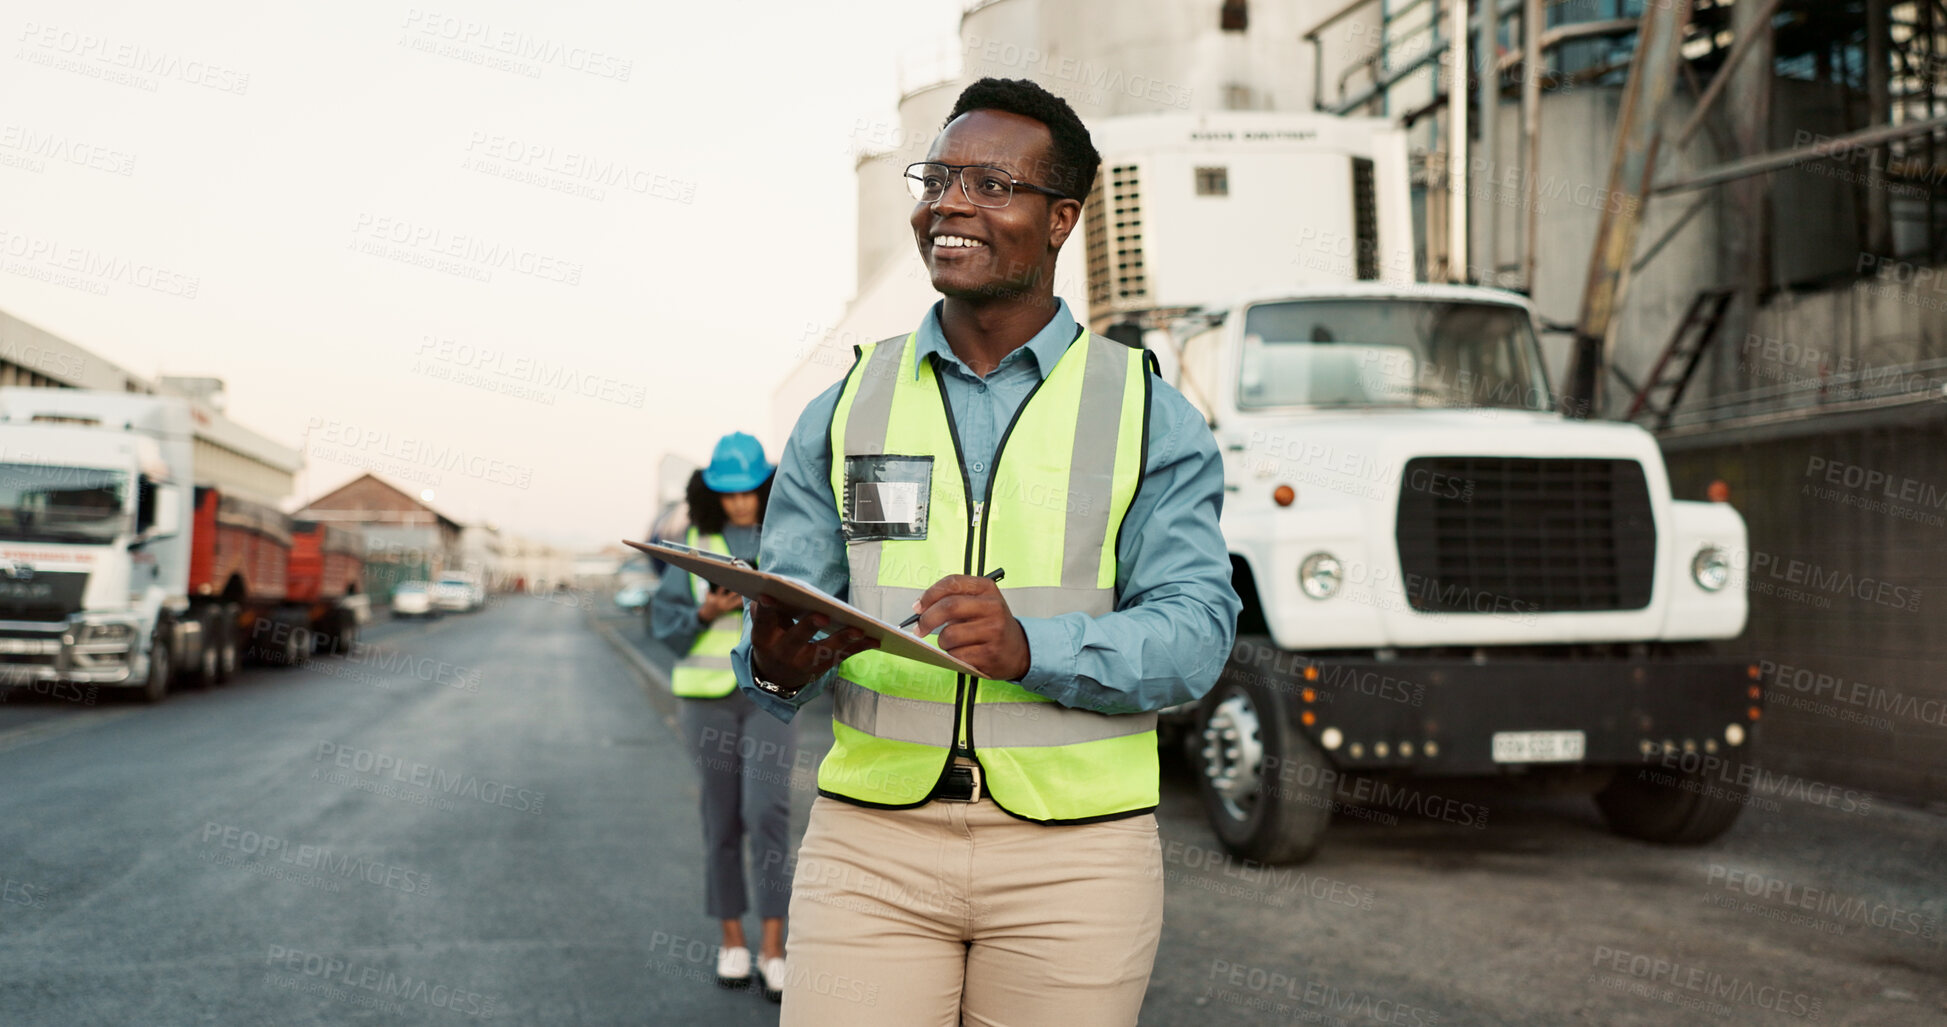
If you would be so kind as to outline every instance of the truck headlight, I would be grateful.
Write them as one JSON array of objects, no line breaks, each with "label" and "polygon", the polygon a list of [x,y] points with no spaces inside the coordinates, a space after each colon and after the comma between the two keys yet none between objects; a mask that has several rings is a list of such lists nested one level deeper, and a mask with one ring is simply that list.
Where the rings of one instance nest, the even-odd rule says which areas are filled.
[{"label": "truck headlight", "polygon": [[1713,545],[1706,545],[1698,551],[1692,561],[1691,568],[1693,579],[1699,587],[1708,592],[1716,592],[1724,588],[1729,579],[1731,566],[1728,554],[1722,549]]},{"label": "truck headlight", "polygon": [[1298,576],[1301,587],[1309,597],[1320,600],[1329,598],[1337,592],[1343,580],[1343,571],[1340,562],[1329,553],[1319,552],[1307,556],[1301,563]]},{"label": "truck headlight", "polygon": [[126,646],[134,637],[135,630],[133,625],[121,622],[89,623],[81,625],[78,641],[85,644],[92,643],[119,643]]}]

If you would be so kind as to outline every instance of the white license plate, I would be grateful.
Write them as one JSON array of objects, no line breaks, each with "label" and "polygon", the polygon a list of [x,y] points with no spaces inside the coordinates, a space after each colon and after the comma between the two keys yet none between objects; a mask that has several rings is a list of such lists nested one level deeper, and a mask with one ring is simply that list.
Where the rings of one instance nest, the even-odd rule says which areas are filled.
[{"label": "white license plate", "polygon": [[1492,760],[1497,763],[1571,762],[1583,759],[1586,751],[1586,737],[1583,731],[1535,731],[1531,732],[1499,732],[1492,735]]}]

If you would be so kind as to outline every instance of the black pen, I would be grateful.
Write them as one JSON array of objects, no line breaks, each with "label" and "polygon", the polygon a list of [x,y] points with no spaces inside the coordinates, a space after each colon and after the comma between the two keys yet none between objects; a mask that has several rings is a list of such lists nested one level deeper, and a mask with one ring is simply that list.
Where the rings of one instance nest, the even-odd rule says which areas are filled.
[{"label": "black pen", "polygon": [[[997,583],[1004,577],[1004,569],[996,568],[995,570],[983,576]],[[897,626],[902,629],[909,627],[917,623],[922,615],[915,613]]]}]

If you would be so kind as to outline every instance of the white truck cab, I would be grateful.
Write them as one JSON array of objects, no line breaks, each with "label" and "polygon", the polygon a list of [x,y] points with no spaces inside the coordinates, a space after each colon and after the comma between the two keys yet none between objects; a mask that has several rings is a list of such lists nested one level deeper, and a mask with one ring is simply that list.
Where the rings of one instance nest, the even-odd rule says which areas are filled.
[{"label": "white truck cab", "polygon": [[1674,498],[1655,439],[1636,425],[1568,419],[1556,413],[1528,300],[1498,289],[1416,283],[1409,159],[1403,131],[1384,119],[1269,112],[1207,112],[1116,117],[1090,125],[1104,164],[1082,213],[1090,328],[1155,354],[1164,374],[1206,415],[1225,461],[1224,531],[1244,612],[1227,672],[1200,704],[1174,711],[1214,829],[1233,852],[1263,862],[1295,862],[1313,853],[1334,810],[1359,805],[1374,780],[1468,775],[1563,778],[1587,784],[1612,827],[1640,838],[1699,842],[1729,827],[1745,798],[1737,777],[1701,781],[1698,767],[1749,758],[1762,689],[1757,666],[1712,656],[1711,646],[1744,630],[1743,520],[1729,505]]},{"label": "white truck cab", "polygon": [[1219,306],[1128,317],[1106,329],[1126,339],[1139,333],[1170,379],[1208,419],[1225,461],[1223,526],[1244,611],[1227,673],[1189,717],[1188,748],[1219,836],[1242,856],[1281,863],[1309,856],[1353,777],[1496,775],[1574,767],[1595,788],[1608,821],[1621,832],[1668,841],[1699,841],[1728,828],[1742,804],[1660,771],[1663,756],[1737,751],[1753,739],[1755,677],[1746,663],[1711,658],[1704,645],[1740,635],[1748,612],[1735,555],[1745,547],[1744,521],[1728,504],[1675,499],[1654,437],[1633,424],[1571,420],[1554,411],[1528,302],[1516,294],[1477,287],[1349,282],[1279,291]]}]

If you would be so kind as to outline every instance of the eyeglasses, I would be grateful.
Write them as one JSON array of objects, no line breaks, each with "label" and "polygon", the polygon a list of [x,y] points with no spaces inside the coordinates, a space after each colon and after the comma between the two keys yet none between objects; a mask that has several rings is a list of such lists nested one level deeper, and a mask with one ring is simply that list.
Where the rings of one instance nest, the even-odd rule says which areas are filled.
[{"label": "eyeglasses", "polygon": [[952,165],[934,162],[917,162],[906,167],[905,176],[910,194],[917,202],[932,203],[941,200],[953,177],[958,177],[964,194],[971,203],[985,208],[998,208],[1007,206],[1016,187],[1060,199],[1071,198],[1061,192],[1013,179],[1005,169],[986,165]]}]

